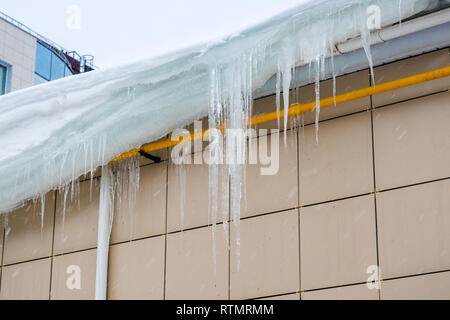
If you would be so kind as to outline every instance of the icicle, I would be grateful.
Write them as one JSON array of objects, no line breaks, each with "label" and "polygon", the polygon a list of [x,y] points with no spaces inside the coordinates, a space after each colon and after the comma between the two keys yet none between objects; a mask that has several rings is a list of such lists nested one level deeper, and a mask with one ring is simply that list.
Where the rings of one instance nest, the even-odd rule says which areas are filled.
[{"label": "icicle", "polygon": [[369,63],[372,84],[375,85],[375,83],[373,61],[371,53],[370,32],[367,26],[367,23],[365,17],[366,17],[365,12],[364,10],[361,10],[360,15],[360,21],[361,27],[360,25],[361,38],[364,50]]},{"label": "icicle", "polygon": [[91,141],[89,144],[90,163],[90,201],[92,201],[93,192],[92,185],[95,171],[94,166],[94,161],[93,146]]},{"label": "icicle", "polygon": [[41,194],[40,197],[41,213],[40,211],[41,221],[41,234],[43,233],[44,225],[45,206],[45,202],[46,198],[45,194]]},{"label": "icicle", "polygon": [[320,109],[320,59],[317,59],[316,62],[315,86],[316,109],[315,123],[316,137],[316,142],[318,145],[319,141],[319,129]]},{"label": "icicle", "polygon": [[281,96],[281,70],[280,63],[278,63],[278,70],[276,76],[276,110],[277,114],[278,130],[280,130],[280,116]]},{"label": "icicle", "polygon": [[11,230],[11,228],[9,226],[9,214],[7,213],[5,214],[4,215],[4,222],[5,236],[5,240],[7,239]]},{"label": "icicle", "polygon": [[334,106],[336,107],[337,104],[336,99],[336,76],[334,60],[334,44],[332,43],[329,44],[330,48],[330,58],[332,73],[333,90],[333,94]]},{"label": "icicle", "polygon": [[218,82],[216,74],[216,69],[212,69],[210,76],[210,105],[208,113],[209,113],[210,145],[209,162],[210,160],[209,169],[209,187],[208,194],[209,192],[208,205],[208,225],[212,220],[212,233],[213,249],[214,271],[216,272],[217,255],[216,250],[216,228],[218,209],[218,201],[219,171],[218,164],[219,156],[217,153],[219,150],[219,144],[217,135],[214,134],[216,128],[220,123],[217,112],[217,104],[219,103],[217,94],[218,88]]},{"label": "icicle", "polygon": [[285,148],[286,148],[288,120],[288,114],[290,103],[290,96],[289,98],[290,92],[290,88],[292,77],[292,63],[290,58],[289,56],[284,59],[286,59],[283,71],[283,91],[284,113],[284,142]]},{"label": "icicle", "polygon": [[117,206],[118,210],[127,209],[130,221],[130,228],[129,232],[130,236],[130,242],[133,238],[134,226],[135,204],[140,182],[140,169],[139,158],[137,157],[115,163],[112,167],[114,171],[114,187],[115,189]]}]

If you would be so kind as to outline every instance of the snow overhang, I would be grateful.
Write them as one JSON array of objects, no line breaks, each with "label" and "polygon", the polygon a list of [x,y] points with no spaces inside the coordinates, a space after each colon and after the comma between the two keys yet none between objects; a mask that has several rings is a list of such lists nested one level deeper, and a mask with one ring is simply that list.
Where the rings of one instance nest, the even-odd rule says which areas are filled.
[{"label": "snow overhang", "polygon": [[[290,79],[292,68],[310,62],[317,64],[317,74],[322,73],[323,60],[336,43],[342,43],[363,33],[365,42],[370,34],[366,22],[366,7],[376,2],[383,11],[381,26],[391,26],[402,17],[407,18],[424,11],[439,2],[435,0],[411,0],[402,2],[389,0],[315,0],[304,6],[300,6],[251,28],[216,42],[208,43],[154,58],[114,68],[100,70],[63,79],[0,96],[0,213],[11,211],[31,199],[43,198],[49,190],[65,189],[79,177],[98,168],[124,152],[160,138],[173,131],[208,115],[212,108],[229,104],[241,108],[244,94],[245,101],[273,93],[275,87],[272,76],[278,71],[283,73],[283,91],[310,81],[301,77],[309,72],[295,72],[299,78]],[[373,46],[371,50],[375,65],[391,61],[448,44],[448,24],[442,24],[440,31],[430,31],[430,36],[423,36],[390,45],[382,44]],[[335,58],[335,70],[339,75],[367,67],[367,57],[358,50]],[[235,115],[244,114],[241,109]]]}]

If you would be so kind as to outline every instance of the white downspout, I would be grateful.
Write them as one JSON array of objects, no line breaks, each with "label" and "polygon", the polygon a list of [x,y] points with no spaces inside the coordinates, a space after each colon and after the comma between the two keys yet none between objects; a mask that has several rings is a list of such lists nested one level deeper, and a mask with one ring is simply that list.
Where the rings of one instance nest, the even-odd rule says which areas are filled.
[{"label": "white downspout", "polygon": [[114,175],[110,165],[102,166],[101,186],[100,191],[99,218],[98,221],[98,234],[97,257],[96,271],[95,294],[95,300],[106,300],[107,296],[108,265],[109,247],[110,237],[113,219],[114,211]]}]

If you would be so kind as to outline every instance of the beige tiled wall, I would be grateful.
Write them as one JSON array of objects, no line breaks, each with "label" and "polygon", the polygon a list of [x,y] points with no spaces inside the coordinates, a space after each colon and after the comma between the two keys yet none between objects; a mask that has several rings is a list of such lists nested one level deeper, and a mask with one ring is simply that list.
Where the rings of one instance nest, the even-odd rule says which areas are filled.
[{"label": "beige tiled wall", "polygon": [[11,91],[14,91],[26,88],[32,86],[34,82],[34,72],[36,49],[36,38],[35,38],[2,19],[0,19],[0,60],[12,66]]},{"label": "beige tiled wall", "polygon": [[[164,162],[156,164],[145,163],[141,170],[141,182],[134,213],[125,204],[117,210],[112,235],[109,264],[108,299],[414,299],[427,298],[450,299],[450,129],[449,78],[323,110],[317,145],[312,115],[305,115],[305,127],[288,130],[285,148],[283,133],[278,137],[280,145],[280,171],[276,176],[260,176],[258,165],[247,165],[246,200],[243,205],[240,226],[219,223],[214,234],[208,214],[208,166],[186,166],[186,202],[184,208],[184,226],[180,225],[179,168],[167,162],[167,151],[162,152]],[[2,253],[0,299],[92,299],[94,294],[99,182],[86,180],[79,184],[80,203],[68,191],[65,216],[63,203],[64,191],[49,195],[46,202],[43,229],[41,225],[40,204],[31,205],[8,215],[7,231],[0,239]],[[376,68],[376,81],[385,81],[450,64],[450,57],[447,49]],[[365,87],[371,82],[366,70],[336,79],[338,93]],[[369,289],[365,283],[372,274],[369,267],[380,265],[381,288]],[[81,273],[80,289],[67,289],[71,266],[79,266]],[[269,97],[255,101],[255,113],[273,111],[275,98]],[[311,87],[300,88],[300,101],[312,100]],[[331,80],[322,84],[323,96],[333,93]],[[240,246],[233,240],[240,233]],[[254,148],[257,140],[253,139],[250,144]],[[213,247],[213,234],[217,239]]]}]

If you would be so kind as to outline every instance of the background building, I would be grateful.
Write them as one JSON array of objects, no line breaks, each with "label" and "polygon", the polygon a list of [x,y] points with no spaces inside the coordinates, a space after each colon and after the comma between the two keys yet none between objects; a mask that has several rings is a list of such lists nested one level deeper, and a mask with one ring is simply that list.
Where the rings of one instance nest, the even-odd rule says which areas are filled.
[{"label": "background building", "polygon": [[0,95],[22,89],[45,82],[55,80],[76,74],[93,70],[93,57],[88,55],[86,56],[80,56],[74,51],[69,51],[65,49],[5,14],[0,11]]}]

